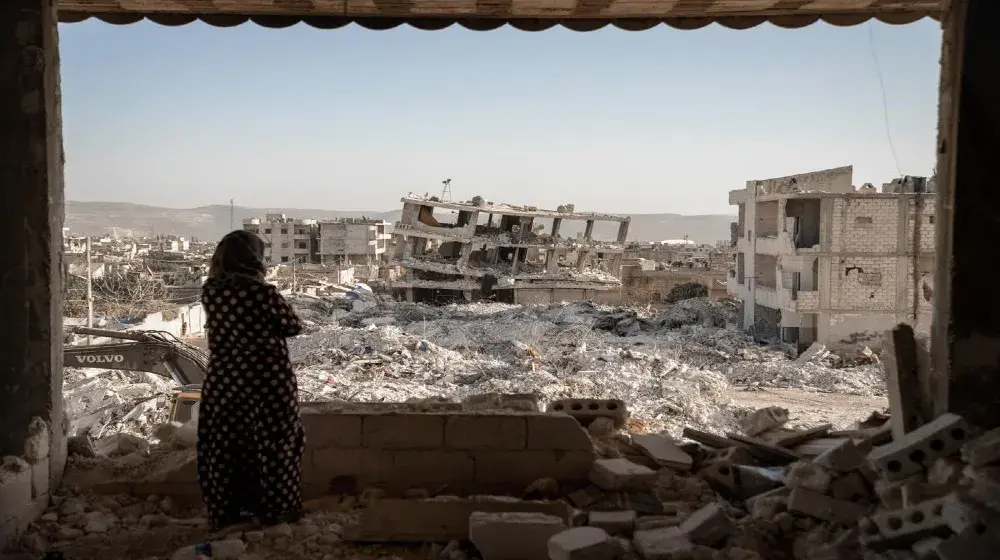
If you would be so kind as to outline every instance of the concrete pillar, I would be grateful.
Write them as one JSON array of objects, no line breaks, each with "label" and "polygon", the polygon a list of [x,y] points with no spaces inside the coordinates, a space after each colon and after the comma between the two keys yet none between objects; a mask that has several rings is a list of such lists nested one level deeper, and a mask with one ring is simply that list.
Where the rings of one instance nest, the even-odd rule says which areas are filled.
[{"label": "concrete pillar", "polygon": [[[580,248],[579,251],[576,266],[577,271],[583,272],[588,261],[589,254],[588,250],[584,248]],[[587,223],[592,223],[591,221]]]},{"label": "concrete pillar", "polygon": [[1000,4],[992,0],[953,0],[943,18],[942,67],[939,110],[938,177],[935,292],[932,337],[933,373],[922,385],[929,417],[947,411],[962,414],[970,423],[985,428],[1000,426],[1000,299],[983,294],[982,287],[995,273],[996,238],[1000,231],[1000,191],[996,187],[996,146],[1000,144],[1000,101],[995,94],[998,88],[994,56],[1000,49],[1000,37],[989,23],[1000,18]]},{"label": "concrete pillar", "polygon": [[628,219],[620,223],[619,229],[617,237],[617,243],[623,245],[627,243],[627,238],[629,231],[630,225],[630,221]]},{"label": "concrete pillar", "polygon": [[557,237],[562,223],[563,218],[553,218],[552,229],[550,233],[550,237],[554,239]]},{"label": "concrete pillar", "polygon": [[585,239],[589,240],[593,238],[592,237],[595,221],[593,220],[587,220],[586,223],[584,235]]},{"label": "concrete pillar", "polygon": [[27,491],[27,505],[19,489],[7,488],[6,483],[17,484],[17,476],[5,482],[3,510],[0,514],[0,548],[48,503],[48,492],[60,481],[66,460],[66,443],[62,395],[62,230],[64,211],[62,138],[57,25],[51,0],[6,0],[0,3],[0,104],[0,182],[8,194],[0,212],[0,231],[5,247],[0,253],[0,315],[3,319],[0,342],[0,455],[25,456],[30,424],[35,417],[49,423],[49,448],[33,454],[31,475],[49,483]]},{"label": "concrete pillar", "polygon": [[557,271],[559,259],[559,249],[554,246],[546,249],[545,268],[547,272],[552,273]]}]

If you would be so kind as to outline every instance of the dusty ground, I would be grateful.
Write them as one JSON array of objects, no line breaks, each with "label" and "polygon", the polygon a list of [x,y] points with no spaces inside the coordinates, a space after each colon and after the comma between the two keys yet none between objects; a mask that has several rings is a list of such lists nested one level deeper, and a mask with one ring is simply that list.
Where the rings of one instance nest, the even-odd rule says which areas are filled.
[{"label": "dusty ground", "polygon": [[771,406],[780,406],[789,410],[791,419],[789,426],[813,426],[829,422],[836,426],[847,425],[864,419],[874,410],[881,411],[889,406],[886,397],[874,397],[833,393],[824,393],[812,392],[799,389],[781,389],[777,388],[749,391],[733,388],[731,392],[732,404],[756,409]]}]

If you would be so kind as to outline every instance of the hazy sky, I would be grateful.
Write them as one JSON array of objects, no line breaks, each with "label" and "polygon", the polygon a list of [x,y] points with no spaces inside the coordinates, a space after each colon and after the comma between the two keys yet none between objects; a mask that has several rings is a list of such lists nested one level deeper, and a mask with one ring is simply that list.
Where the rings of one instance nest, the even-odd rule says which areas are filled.
[{"label": "hazy sky", "polygon": [[[323,32],[303,25],[276,31],[250,24],[223,30],[198,23],[174,29],[146,23],[119,27],[94,21],[60,26],[66,155],[66,193],[69,200],[122,201],[181,208],[236,201],[239,206],[393,210],[406,193],[440,193],[442,179],[451,177],[455,199],[485,198],[550,207],[571,201],[581,210],[645,213],[731,213],[726,193],[747,181],[851,164],[855,165],[854,184],[883,183],[899,173],[928,175],[934,164],[940,24],[925,20],[908,26],[866,25],[840,29],[822,23],[794,32],[767,25],[738,32],[715,26],[691,32],[665,28],[635,33],[609,29],[584,34],[561,29],[535,33],[505,29],[490,32],[346,29]],[[870,40],[881,65],[898,168],[885,132],[882,95]]]}]

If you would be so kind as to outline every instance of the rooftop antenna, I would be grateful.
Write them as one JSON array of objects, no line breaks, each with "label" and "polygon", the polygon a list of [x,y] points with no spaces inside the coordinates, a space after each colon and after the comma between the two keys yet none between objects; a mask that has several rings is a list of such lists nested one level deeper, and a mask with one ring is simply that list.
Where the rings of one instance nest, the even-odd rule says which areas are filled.
[{"label": "rooftop antenna", "polygon": [[235,229],[234,212],[234,200],[232,197],[230,200],[230,231],[234,231]]},{"label": "rooftop antenna", "polygon": [[452,195],[450,185],[451,181],[450,177],[442,181],[442,183],[444,186],[442,192],[441,200],[444,201],[448,201],[448,202],[452,201]]}]

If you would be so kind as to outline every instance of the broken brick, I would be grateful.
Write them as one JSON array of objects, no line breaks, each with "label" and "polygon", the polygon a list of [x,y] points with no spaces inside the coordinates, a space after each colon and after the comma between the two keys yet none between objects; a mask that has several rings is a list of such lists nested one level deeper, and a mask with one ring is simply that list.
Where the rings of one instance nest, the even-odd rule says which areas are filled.
[{"label": "broken brick", "polygon": [[590,474],[590,479],[593,484],[606,490],[616,490],[620,491],[631,490],[642,490],[650,487],[656,478],[656,472],[646,467],[621,458],[615,459],[601,459],[594,462]]}]

